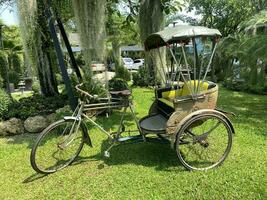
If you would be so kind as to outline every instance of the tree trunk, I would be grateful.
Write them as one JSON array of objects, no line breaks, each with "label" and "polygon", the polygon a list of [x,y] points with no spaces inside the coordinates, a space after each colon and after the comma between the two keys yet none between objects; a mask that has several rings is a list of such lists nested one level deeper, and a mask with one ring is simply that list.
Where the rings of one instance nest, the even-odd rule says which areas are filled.
[{"label": "tree trunk", "polygon": [[114,58],[115,68],[118,68],[116,67],[121,66],[121,55],[120,55],[121,53],[120,48],[120,44],[117,40],[113,40],[112,43],[113,56]]},{"label": "tree trunk", "polygon": [[38,15],[37,22],[39,26],[39,30],[36,31],[37,49],[37,67],[40,84],[42,93],[46,96],[52,96],[58,94],[57,84],[54,72],[53,68],[54,69],[58,64],[56,58],[57,58],[55,52],[51,37],[47,23],[47,19],[43,16],[44,6],[41,0],[37,0],[37,13]]},{"label": "tree trunk", "polygon": [[[152,33],[159,31],[163,28],[163,18],[164,20],[163,12],[163,8],[162,4],[160,0],[140,0],[140,4],[139,22],[141,41],[142,39],[142,43],[144,43],[145,39]],[[165,68],[166,62],[165,49],[161,49],[159,53],[158,50],[151,50],[150,52],[146,52],[145,55],[146,64],[148,71],[150,79],[151,77],[150,83],[155,83],[157,78],[156,79],[157,75],[160,75],[160,77],[165,77],[164,73],[162,70],[164,66]],[[160,62],[162,61],[163,63]],[[166,80],[161,80],[164,81]]]},{"label": "tree trunk", "polygon": [[87,66],[90,66],[92,60],[94,61],[105,62],[105,40],[106,34],[105,27],[106,17],[105,19],[106,0],[72,0],[73,4],[75,16],[77,20],[82,46],[85,54],[85,59]]},{"label": "tree trunk", "polygon": [[48,96],[53,96],[58,94],[57,82],[55,77],[54,70],[58,65],[55,52],[51,38],[47,23],[47,19],[43,15],[44,7],[42,0],[36,0],[38,1],[30,0],[25,1],[18,1],[18,5],[20,18],[20,26],[23,43],[25,54],[31,62],[31,66],[36,66],[41,89],[43,95]]}]

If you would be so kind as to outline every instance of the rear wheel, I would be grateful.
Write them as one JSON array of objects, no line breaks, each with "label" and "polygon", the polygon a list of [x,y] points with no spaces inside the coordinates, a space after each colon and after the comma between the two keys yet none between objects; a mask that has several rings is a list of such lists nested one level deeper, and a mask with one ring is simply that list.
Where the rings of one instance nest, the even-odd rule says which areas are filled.
[{"label": "rear wheel", "polygon": [[176,140],[176,149],[177,155],[183,166],[190,170],[205,170],[213,168],[223,163],[230,151],[232,144],[232,130],[230,126],[228,121],[222,116],[216,113],[206,113],[204,114],[198,115],[186,121],[177,135]]},{"label": "rear wheel", "polygon": [[79,124],[79,122],[71,119],[72,120],[60,120],[54,123],[49,126],[41,133],[37,139],[35,144],[32,149],[30,158],[31,164],[33,168],[36,172],[46,174],[55,172],[71,164],[74,160],[79,154],[82,149],[84,143],[83,138],[85,130],[86,130],[83,123]]}]

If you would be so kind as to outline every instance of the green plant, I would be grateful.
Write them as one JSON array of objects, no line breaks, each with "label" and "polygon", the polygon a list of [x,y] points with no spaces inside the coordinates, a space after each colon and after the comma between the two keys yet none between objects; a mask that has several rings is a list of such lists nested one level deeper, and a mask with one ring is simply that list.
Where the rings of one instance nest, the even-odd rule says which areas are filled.
[{"label": "green plant", "polygon": [[10,66],[11,64],[12,69],[20,75],[22,74],[22,70],[20,57],[19,57],[17,53],[13,53],[13,51],[9,56]]},{"label": "green plant", "polygon": [[[92,78],[92,73],[90,69],[85,67],[82,68],[83,72],[83,84],[82,89],[90,93],[95,95],[95,94],[100,96],[104,96],[106,95],[106,91],[103,85],[101,82]],[[73,81],[78,81],[77,79],[73,79]]]},{"label": "green plant", "polygon": [[0,50],[0,74],[3,79],[3,83],[5,87],[6,80],[6,77],[7,63],[6,55],[4,51]]},{"label": "green plant", "polygon": [[145,67],[140,67],[138,71],[138,72],[133,74],[133,85],[138,86],[144,87],[149,85],[149,79],[147,75],[147,71]]},{"label": "green plant", "polygon": [[15,87],[17,87],[20,80],[20,76],[19,73],[18,73],[15,71],[12,70],[8,72],[9,82],[10,83],[14,83]]},{"label": "green plant", "polygon": [[116,69],[116,73],[115,78],[120,78],[126,81],[130,81],[131,80],[131,76],[129,71],[124,67],[122,66],[118,66]]},{"label": "green plant", "polygon": [[111,91],[115,91],[128,90],[129,88],[127,82],[125,80],[118,78],[114,78],[112,79],[108,82],[109,86],[109,90]]},{"label": "green plant", "polygon": [[4,81],[0,73],[0,88],[3,88],[4,86]]},{"label": "green plant", "polygon": [[58,109],[63,107],[68,104],[68,100],[66,96],[64,95],[60,95],[52,97],[45,97],[42,95],[38,94],[34,94],[33,96],[20,99],[19,101],[15,101],[9,105],[8,109],[8,113],[4,116],[4,119],[9,119],[13,117],[19,118],[24,120],[26,118],[38,115],[47,115],[53,113]]},{"label": "green plant", "polygon": [[57,121],[59,119],[61,119],[66,116],[71,116],[73,112],[72,111],[69,105],[65,106],[56,110],[55,115],[56,113],[56,117]]},{"label": "green plant", "polygon": [[39,94],[40,92],[40,83],[37,81],[35,81],[32,86],[32,91],[33,89],[34,93]]},{"label": "green plant", "polygon": [[11,102],[11,100],[9,96],[4,90],[0,88],[0,118],[4,118],[8,111],[8,108]]},{"label": "green plant", "polygon": [[56,79],[58,84],[64,84],[62,76],[60,73],[56,73]]}]

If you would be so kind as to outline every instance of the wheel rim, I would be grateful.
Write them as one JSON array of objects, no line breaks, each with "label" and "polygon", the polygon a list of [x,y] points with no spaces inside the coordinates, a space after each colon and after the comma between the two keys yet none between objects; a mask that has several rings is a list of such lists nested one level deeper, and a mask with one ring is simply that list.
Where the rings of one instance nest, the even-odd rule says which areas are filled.
[{"label": "wheel rim", "polygon": [[231,148],[232,140],[232,134],[231,129],[226,121],[221,117],[216,115],[210,114],[205,114],[194,118],[188,121],[178,134],[177,150],[177,154],[179,158],[182,163],[187,169],[194,170],[205,170],[210,169],[219,165],[224,161],[228,154]]},{"label": "wheel rim", "polygon": [[40,172],[51,173],[63,168],[69,165],[75,158],[80,151],[82,147],[83,141],[83,133],[81,127],[77,128],[79,123],[72,121],[64,121],[49,129],[40,139],[37,143],[37,147],[35,153],[34,159],[35,165],[39,170]]}]

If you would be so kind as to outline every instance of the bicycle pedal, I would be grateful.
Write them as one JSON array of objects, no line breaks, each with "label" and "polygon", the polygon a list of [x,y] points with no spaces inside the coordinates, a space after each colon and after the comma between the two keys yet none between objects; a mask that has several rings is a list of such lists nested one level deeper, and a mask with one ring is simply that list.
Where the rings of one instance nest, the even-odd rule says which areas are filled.
[{"label": "bicycle pedal", "polygon": [[110,152],[106,151],[104,151],[104,157],[109,158],[110,156]]}]

